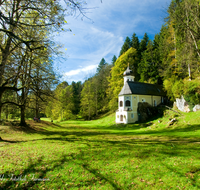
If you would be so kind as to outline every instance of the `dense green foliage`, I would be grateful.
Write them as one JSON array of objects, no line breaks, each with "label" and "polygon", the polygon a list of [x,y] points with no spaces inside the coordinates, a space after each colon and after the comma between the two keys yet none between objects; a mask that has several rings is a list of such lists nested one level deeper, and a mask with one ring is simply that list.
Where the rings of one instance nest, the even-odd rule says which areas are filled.
[{"label": "dense green foliage", "polygon": [[[162,85],[166,91],[169,98],[173,101],[183,95],[192,106],[196,104],[200,103],[200,92],[199,88],[200,52],[200,21],[199,17],[200,13],[199,0],[172,0],[168,10],[168,16],[165,20],[165,24],[161,28],[160,33],[156,34],[154,39],[149,39],[147,32],[139,39],[135,33],[130,37],[126,37],[119,53],[119,57],[113,56],[109,63],[103,58],[101,59],[96,72],[93,76],[83,83],[80,82],[62,86],[64,82],[57,86],[54,92],[50,92],[53,84],[57,81],[48,58],[52,53],[48,48],[38,49],[31,52],[28,47],[26,50],[19,49],[14,52],[17,57],[18,63],[12,67],[13,59],[12,55],[7,57],[7,66],[10,70],[4,72],[4,83],[7,88],[12,88],[12,90],[5,90],[0,95],[0,109],[4,118],[18,117],[20,112],[29,117],[37,116],[44,114],[53,119],[65,120],[66,119],[82,117],[86,119],[97,117],[101,114],[109,111],[113,111],[117,109],[117,97],[123,85],[123,74],[129,63],[131,69],[134,71],[135,81],[144,82]],[[40,37],[40,42],[34,44],[39,48],[42,44],[42,39],[48,36],[49,29],[45,28],[46,33],[38,29],[38,33],[35,34],[34,38]],[[57,12],[51,13],[62,19],[62,10],[60,6]],[[21,63],[16,76],[14,70],[20,62]],[[57,2],[51,6],[58,6]],[[30,76],[29,68],[31,68],[31,79]],[[11,109],[9,102],[13,104]],[[46,79],[45,83],[40,84]],[[15,85],[19,83],[18,88]]]},{"label": "dense green foliage", "polygon": [[[81,15],[84,3],[71,0],[66,0],[63,4],[60,0],[56,1],[48,0],[35,1],[13,0],[4,0],[0,2],[0,119],[9,117],[14,118],[20,116],[21,121],[20,125],[26,126],[25,117],[39,117],[43,114],[39,113],[45,111],[45,106],[44,102],[47,102],[48,97],[53,97],[52,89],[58,80],[53,70],[51,56],[59,54],[58,48],[61,46],[54,43],[52,33],[56,32],[65,31],[62,27],[66,22],[64,19],[65,13],[73,15],[77,8]],[[73,114],[79,112],[79,107],[71,111]],[[78,98],[74,97],[72,99],[73,103]]]},{"label": "dense green foliage", "polygon": [[130,67],[134,72],[135,73],[134,65],[137,63],[137,53],[136,49],[135,49],[131,47],[131,48],[118,58],[116,62],[114,67],[112,67],[111,74],[111,76],[109,80],[110,84],[110,94],[111,98],[110,103],[110,108],[114,110],[115,109],[117,109],[118,103],[118,95],[120,92],[122,88],[124,83],[123,74],[127,67],[127,63],[130,63]]}]

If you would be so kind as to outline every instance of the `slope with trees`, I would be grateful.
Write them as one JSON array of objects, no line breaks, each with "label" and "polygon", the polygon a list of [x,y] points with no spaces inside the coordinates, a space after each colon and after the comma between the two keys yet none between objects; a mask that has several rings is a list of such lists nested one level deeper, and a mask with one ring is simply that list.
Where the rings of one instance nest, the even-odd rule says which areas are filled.
[{"label": "slope with trees", "polygon": [[[23,4],[24,1],[1,1],[0,23],[1,27],[0,40],[1,40],[0,51],[1,56],[0,63],[0,116],[2,109],[4,117],[8,118],[10,112],[13,116],[21,114],[21,124],[25,125],[25,117],[26,115],[39,117],[40,112],[45,113],[49,117],[60,120],[69,119],[73,119],[81,116],[86,119],[91,119],[111,110],[114,111],[117,109],[117,101],[118,95],[123,85],[123,73],[129,64],[135,75],[135,81],[145,82],[162,85],[165,89],[169,98],[173,101],[183,95],[186,100],[192,105],[200,103],[199,73],[200,67],[200,37],[199,0],[172,0],[168,10],[168,16],[159,33],[155,35],[154,39],[149,39],[148,34],[144,32],[144,36],[139,39],[135,33],[130,37],[127,36],[117,58],[114,54],[110,64],[102,58],[94,75],[82,84],[81,82],[73,82],[69,85],[67,82],[63,82],[54,87],[58,80],[52,68],[52,63],[50,58],[57,50],[49,37],[51,32],[62,30],[61,26],[65,23],[64,18],[64,9],[59,5],[60,1],[46,1],[27,1]],[[82,4],[69,0],[67,5],[70,10],[78,9],[81,13]],[[2,10],[11,10],[9,14]],[[42,9],[46,7],[45,11]]]},{"label": "slope with trees", "polygon": [[[39,1],[27,1],[19,0],[17,1],[13,0],[9,1],[5,0],[0,2],[0,41],[1,39],[0,52],[1,57],[0,62],[0,119],[1,117],[1,111],[3,106],[7,106],[7,104],[12,104],[20,107],[21,111],[21,125],[26,125],[25,120],[25,109],[30,93],[34,94],[36,103],[35,110],[37,116],[39,108],[38,103],[39,99],[43,101],[42,94],[49,95],[50,86],[55,79],[51,64],[50,57],[56,50],[53,41],[50,40],[51,33],[55,31],[62,31],[62,26],[65,22],[64,18],[65,10],[60,4],[60,1],[51,1],[47,0]],[[81,3],[70,0],[65,2],[68,10],[75,11],[77,8],[83,15]],[[13,91],[18,94],[18,98],[17,102],[12,99],[7,99],[3,102],[5,91]],[[40,53],[40,59],[36,58]],[[42,66],[45,61],[47,63]]]}]

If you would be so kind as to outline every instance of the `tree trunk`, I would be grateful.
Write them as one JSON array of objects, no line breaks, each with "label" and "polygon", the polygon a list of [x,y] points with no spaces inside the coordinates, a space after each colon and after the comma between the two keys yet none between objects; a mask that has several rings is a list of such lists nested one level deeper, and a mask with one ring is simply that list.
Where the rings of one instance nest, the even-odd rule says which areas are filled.
[{"label": "tree trunk", "polygon": [[2,100],[1,102],[2,98],[2,94],[4,94],[0,92],[0,121],[1,119],[2,106]]},{"label": "tree trunk", "polygon": [[21,106],[21,120],[19,125],[22,126],[26,126],[25,117],[25,106],[23,106],[25,105]]},{"label": "tree trunk", "polygon": [[6,105],[6,120],[8,120],[8,113],[9,115],[8,110],[8,105]]},{"label": "tree trunk", "polygon": [[[22,105],[20,106],[21,110],[21,120],[19,125],[22,126],[26,126],[25,117],[25,91],[24,93],[25,89],[23,87],[21,96],[22,98]],[[22,80],[22,83],[24,86],[23,82]]]},{"label": "tree trunk", "polygon": [[6,44],[5,48],[2,52],[2,53],[1,57],[2,55],[2,60],[0,66],[0,86],[2,86],[3,80],[3,75],[5,71],[5,65],[6,65],[9,54],[11,43],[11,38],[9,37]]},{"label": "tree trunk", "polygon": [[191,74],[191,70],[189,62],[188,64],[188,70],[189,78],[190,82],[192,79]]},{"label": "tree trunk", "polygon": [[0,120],[1,122],[1,117],[2,105],[1,100],[0,102]]},{"label": "tree trunk", "polygon": [[89,110],[88,120],[90,120],[91,116],[90,110],[90,106],[89,105],[89,109],[88,112]]},{"label": "tree trunk", "polygon": [[187,23],[187,27],[189,31],[195,46],[196,50],[197,53],[200,58],[199,48],[198,47],[197,41],[191,29],[190,30],[189,22],[189,18],[187,10],[186,11]]},{"label": "tree trunk", "polygon": [[35,110],[35,114],[36,118],[39,118],[39,110],[38,97],[36,95],[36,103],[35,107],[36,105]]},{"label": "tree trunk", "polygon": [[98,101],[97,88],[96,89],[96,116],[98,116]]}]

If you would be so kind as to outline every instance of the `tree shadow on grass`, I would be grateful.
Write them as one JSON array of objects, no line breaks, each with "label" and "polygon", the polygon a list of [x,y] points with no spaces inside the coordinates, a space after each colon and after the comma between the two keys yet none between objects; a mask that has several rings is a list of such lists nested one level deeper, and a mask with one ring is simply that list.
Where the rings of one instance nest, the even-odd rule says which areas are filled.
[{"label": "tree shadow on grass", "polygon": [[[67,128],[60,125],[53,123],[45,121],[35,122],[37,121],[28,120],[26,126],[19,126],[19,121],[15,122],[8,122],[6,126],[8,126],[11,130],[16,131],[18,131],[28,133],[36,133],[42,131],[47,131],[49,130],[45,130],[47,129],[50,127],[56,129],[65,129]],[[47,128],[45,129],[44,130],[44,127]]]},{"label": "tree shadow on grass", "polygon": [[[81,183],[73,184],[67,187],[74,188],[79,188],[83,186],[90,186],[94,184],[94,182],[96,183],[103,180],[107,182],[115,189],[120,189],[112,180],[107,178],[101,174],[97,173],[97,170],[95,169],[90,168],[87,163],[80,163],[74,160],[78,159],[72,154],[67,154],[69,155],[64,155],[59,159],[47,162],[45,162],[46,166],[42,166],[44,165],[44,157],[41,157],[36,160],[34,160],[30,158],[29,160],[29,164],[26,169],[20,172],[20,174],[6,172],[0,176],[3,182],[0,186],[0,189],[15,189],[19,190],[23,189],[24,190],[29,189],[33,187],[35,188],[39,188],[39,184],[43,185],[45,184],[41,182],[46,182],[50,183],[55,181],[56,180],[60,180],[56,177],[59,175],[53,176],[55,177],[51,179],[47,178],[47,173],[51,171],[58,170],[58,169],[63,167],[63,166],[67,161],[67,163],[71,162],[75,165],[81,166],[86,170],[95,176],[95,179],[91,179]],[[64,186],[66,182],[65,180],[64,184],[61,184]],[[52,167],[48,168],[49,164]],[[38,169],[39,166],[42,169]]]},{"label": "tree shadow on grass", "polygon": [[[118,129],[116,129],[120,131],[110,130],[100,130],[99,128],[97,132],[96,127],[94,130],[90,128],[88,132],[87,129],[89,128],[83,128],[81,131],[78,127],[78,131],[76,127],[70,127],[70,129],[63,131],[64,130],[58,131],[36,130],[35,130],[31,128],[29,131],[30,133],[34,133],[42,135],[47,136],[46,138],[36,139],[39,140],[48,140],[52,139],[56,140],[56,139],[60,140],[67,139],[71,141],[73,137],[71,136],[76,136],[75,140],[76,139],[80,137],[86,138],[88,137],[103,136],[101,137],[109,135],[112,139],[112,136],[118,138],[122,137],[123,139],[123,136],[133,140],[133,141],[139,139],[143,140],[145,143],[146,139],[144,138],[149,138],[149,142],[153,142],[156,138],[157,143],[163,141],[162,137],[165,138],[165,141],[172,142],[179,142],[179,141],[188,143],[191,142],[200,142],[200,138],[198,134],[197,134],[196,138],[194,135],[191,137],[187,135],[187,132],[192,132],[198,130],[200,130],[200,125],[189,125],[191,126],[186,126],[180,129],[181,128],[175,129],[169,129],[171,128],[165,129],[156,130],[140,131],[133,131],[135,130],[126,131]],[[22,141],[18,141],[4,140],[4,142],[16,143]],[[54,136],[57,135],[60,137],[55,137],[51,138],[51,136]],[[117,139],[118,142],[121,139]],[[31,141],[33,140],[29,140],[27,141]]]},{"label": "tree shadow on grass", "polygon": [[25,141],[17,141],[7,140],[1,139],[0,142],[11,143],[16,143],[27,142]]},{"label": "tree shadow on grass", "polygon": [[[177,170],[173,167],[168,164],[164,163],[161,163],[170,171],[172,172],[170,173],[176,173],[176,175],[177,175],[181,178],[188,178],[192,181],[191,185],[193,186],[189,188],[192,189],[192,188],[199,189],[200,189],[200,185],[197,183],[199,179],[198,178],[200,177],[196,177],[200,175],[197,173],[200,171],[200,167],[191,167],[187,172],[187,173],[182,172],[179,170]],[[196,174],[196,176],[195,178],[194,175]]]},{"label": "tree shadow on grass", "polygon": [[[46,181],[47,181],[51,180],[47,178],[46,177],[47,172],[51,171],[57,168],[58,167],[60,167],[65,160],[65,158],[62,158],[58,160],[47,163],[53,165],[53,167],[49,168],[43,167],[43,168],[38,170],[37,167],[43,165],[43,157],[40,157],[36,160],[32,160],[34,159],[29,158],[29,166],[28,164],[27,168],[20,172],[20,174],[16,174],[7,172],[3,174],[2,179],[6,182],[1,185],[0,187],[3,189],[20,189],[18,190],[24,189],[24,190],[28,189],[36,184]],[[35,175],[37,172],[37,176]],[[21,184],[18,183],[21,182]]]},{"label": "tree shadow on grass", "polygon": [[[73,167],[75,165],[85,170],[94,176],[94,178],[88,178],[83,181],[77,177],[77,183],[71,184],[66,188],[73,188],[90,187],[99,182],[103,184],[107,183],[114,189],[124,189],[128,188],[117,183],[114,179],[112,175],[106,175],[105,172],[103,174],[98,168],[91,164],[91,161],[96,161],[91,157],[104,159],[106,163],[106,161],[112,161],[116,159],[132,159],[134,158],[140,160],[140,162],[144,162],[154,156],[157,158],[157,162],[163,163],[164,158],[182,157],[188,159],[193,155],[188,152],[195,153],[195,154],[199,152],[199,146],[185,146],[181,144],[177,143],[173,146],[170,142],[161,141],[157,140],[139,139],[134,139],[108,140],[103,138],[101,139],[82,139],[74,138],[59,137],[57,138],[44,138],[38,140],[52,141],[56,142],[60,141],[73,143],[74,142],[78,142],[78,144],[87,144],[91,147],[78,147],[79,153],[76,154],[72,153],[62,155],[60,158],[48,161],[46,161],[44,157],[40,157],[35,160],[29,157],[29,163],[27,167],[21,171],[17,171],[13,177],[17,177],[22,176],[22,178],[30,176],[30,179],[25,181],[15,181],[11,179],[9,171],[4,173],[5,176],[9,176],[8,180],[1,183],[0,189],[29,189],[33,187],[34,189],[39,188],[39,185],[44,185],[44,180],[47,188],[52,183],[60,182],[64,187],[66,182],[70,182],[70,179],[67,179],[68,181],[61,182],[62,180],[58,178],[54,175],[51,179],[48,180],[48,172],[64,168],[65,164],[72,163]],[[163,164],[172,173],[176,171],[176,168]],[[197,183],[197,179],[192,179],[194,186],[200,188]],[[176,174],[180,177],[184,176],[183,172],[180,171]],[[134,178],[138,177],[138,173],[133,175]],[[99,145],[102,150],[101,152],[96,145]],[[113,152],[109,152],[111,147]],[[196,172],[199,171],[197,167]],[[189,173],[193,171],[188,170]],[[115,154],[117,155],[115,158]]]},{"label": "tree shadow on grass", "polygon": [[[196,124],[198,125],[185,125],[180,128],[181,127],[175,128],[173,128],[173,126],[160,129],[158,128],[146,131],[138,131],[138,129],[146,128],[146,127],[151,125],[142,126],[144,125],[140,126],[138,125],[137,127],[133,126],[134,127],[124,125],[124,129],[122,124],[118,127],[116,127],[116,125],[109,126],[109,129],[114,130],[119,130],[120,132],[120,134],[125,135],[132,134],[137,135],[146,134],[144,135],[153,134],[166,133],[183,132],[189,132],[193,131],[200,130],[200,125]],[[129,132],[124,132],[122,131],[126,130]]]},{"label": "tree shadow on grass", "polygon": [[[153,137],[157,136],[159,137],[176,138],[180,140],[179,138],[187,137],[185,140],[187,141],[190,140],[187,134],[189,132],[195,132],[196,130],[200,130],[200,125],[186,125],[181,128],[169,128],[150,130],[146,131],[142,130],[141,131],[136,128],[137,129],[127,130],[118,128],[110,127],[111,128],[110,130],[100,129],[97,130],[96,128],[94,129],[89,128],[84,128],[80,130],[80,128],[77,129],[76,127],[71,127],[70,130],[64,131],[37,131],[37,133],[48,136],[54,135],[58,135],[62,137],[67,136],[74,135],[78,137],[83,136],[81,137],[98,136],[108,135],[125,136],[146,136]],[[191,139],[192,142],[196,137],[196,141],[200,141],[200,136],[197,132],[197,135],[195,138],[194,134]]]},{"label": "tree shadow on grass", "polygon": [[104,181],[109,183],[113,188],[113,189],[118,190],[122,189],[124,188],[120,186],[120,185],[116,183],[115,184],[113,180],[107,178],[103,175],[100,173],[98,169],[91,168],[88,164],[83,164],[83,166],[82,164],[83,168],[93,174],[95,177],[96,178],[100,181]]}]

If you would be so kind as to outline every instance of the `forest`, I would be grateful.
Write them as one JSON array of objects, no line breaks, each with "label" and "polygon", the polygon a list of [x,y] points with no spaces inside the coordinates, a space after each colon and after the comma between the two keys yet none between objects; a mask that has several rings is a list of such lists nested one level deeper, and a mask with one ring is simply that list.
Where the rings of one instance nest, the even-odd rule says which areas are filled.
[{"label": "forest", "polygon": [[[11,3],[8,1],[0,1],[0,6],[4,9],[0,13],[0,78],[0,119],[13,119],[20,118],[20,125],[26,125],[26,118],[43,117],[47,117],[60,121],[81,118],[88,120],[99,117],[99,115],[109,112],[114,112],[118,106],[118,95],[123,85],[123,73],[129,64],[135,75],[135,81],[162,85],[166,92],[169,99],[173,101],[183,95],[187,102],[192,106],[200,103],[200,4],[198,0],[172,0],[167,11],[169,16],[165,19],[165,23],[161,28],[159,33],[155,35],[153,40],[149,39],[147,30],[141,41],[133,31],[133,36],[127,36],[122,47],[118,55],[113,55],[113,59],[108,61],[103,58],[100,60],[95,75],[83,82],[73,82],[69,85],[66,81],[60,83],[59,78],[53,68],[52,56],[60,52],[59,48],[49,37],[52,32],[63,31],[62,27],[66,22],[64,18],[64,10],[58,1],[52,1],[44,0],[30,3],[29,1],[14,1]],[[72,12],[76,9],[81,12],[81,6],[73,1],[70,0],[66,2]]]}]

